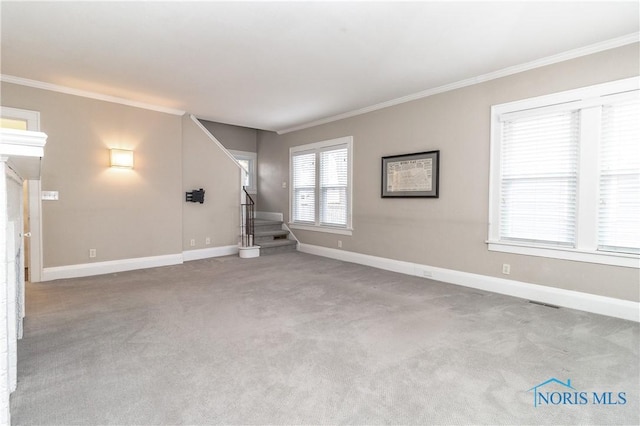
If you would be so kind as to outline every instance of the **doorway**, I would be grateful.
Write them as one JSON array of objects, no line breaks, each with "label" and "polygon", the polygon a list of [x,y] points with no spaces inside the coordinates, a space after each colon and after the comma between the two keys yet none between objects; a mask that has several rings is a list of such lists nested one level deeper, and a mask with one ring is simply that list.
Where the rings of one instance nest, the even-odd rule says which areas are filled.
[{"label": "doorway", "polygon": [[[26,281],[35,282],[41,281],[42,270],[41,205],[41,187],[40,180],[24,180],[23,185],[23,226],[22,233],[24,240],[24,264]],[[17,130],[40,131],[40,112],[1,106],[0,128],[7,128]]]}]

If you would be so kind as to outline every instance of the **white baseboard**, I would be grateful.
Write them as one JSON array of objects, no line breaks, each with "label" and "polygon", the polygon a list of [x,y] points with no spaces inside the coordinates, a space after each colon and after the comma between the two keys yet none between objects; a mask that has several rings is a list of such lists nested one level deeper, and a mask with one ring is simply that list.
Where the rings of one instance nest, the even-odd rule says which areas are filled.
[{"label": "white baseboard", "polygon": [[183,251],[182,256],[184,261],[190,261],[203,259],[207,258],[218,257],[237,254],[239,250],[238,245],[230,245],[228,246],[224,246],[193,250]]},{"label": "white baseboard", "polygon": [[183,254],[171,254],[158,256],[118,260],[112,261],[96,262],[92,263],[43,268],[42,281],[47,281],[59,279],[91,276],[141,269],[163,266],[174,265],[183,263]]},{"label": "white baseboard", "polygon": [[179,254],[157,256],[110,261],[43,268],[42,281],[49,281],[59,279],[84,277],[98,275],[134,270],[181,264],[185,261],[188,261],[238,254],[238,245],[232,245],[185,251]]},{"label": "white baseboard", "polygon": [[487,291],[589,312],[633,321],[640,322],[640,303],[636,302],[534,284],[441,268],[390,259],[330,248],[301,243],[298,243],[298,251],[364,265],[391,271]]},{"label": "white baseboard", "polygon": [[265,212],[260,211],[256,212],[256,219],[267,220],[283,221],[283,213],[273,212]]},{"label": "white baseboard", "polygon": [[300,242],[297,238],[292,230],[289,226],[289,225],[284,222],[283,222],[282,226],[283,230],[285,230],[289,232],[287,239],[297,241],[295,242],[299,244]]}]

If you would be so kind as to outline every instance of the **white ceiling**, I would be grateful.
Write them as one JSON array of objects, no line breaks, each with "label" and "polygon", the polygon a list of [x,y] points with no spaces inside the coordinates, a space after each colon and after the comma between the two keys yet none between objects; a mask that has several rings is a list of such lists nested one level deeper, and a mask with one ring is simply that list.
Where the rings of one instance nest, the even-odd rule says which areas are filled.
[{"label": "white ceiling", "polygon": [[639,32],[639,1],[530,2],[178,2],[1,2],[1,74],[30,79],[190,112],[203,119],[269,130],[284,130],[369,107],[492,72]]}]

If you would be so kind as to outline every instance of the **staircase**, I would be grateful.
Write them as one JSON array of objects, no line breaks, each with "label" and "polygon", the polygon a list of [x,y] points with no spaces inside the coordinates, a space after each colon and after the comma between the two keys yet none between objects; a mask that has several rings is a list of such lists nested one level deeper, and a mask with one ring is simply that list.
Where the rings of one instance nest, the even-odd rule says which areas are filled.
[{"label": "staircase", "polygon": [[254,244],[260,246],[260,255],[265,255],[286,252],[296,251],[296,241],[288,239],[289,231],[282,229],[283,221],[256,219],[255,218],[254,223],[255,230],[254,235]]}]

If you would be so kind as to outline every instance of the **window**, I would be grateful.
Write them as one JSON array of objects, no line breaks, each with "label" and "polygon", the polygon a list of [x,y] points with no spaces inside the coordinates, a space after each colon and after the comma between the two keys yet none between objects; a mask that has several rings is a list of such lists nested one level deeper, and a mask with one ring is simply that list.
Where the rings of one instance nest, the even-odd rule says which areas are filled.
[{"label": "window", "polygon": [[230,150],[230,152],[242,168],[241,181],[241,185],[246,188],[247,192],[251,194],[257,193],[257,183],[256,172],[257,154],[252,152]]},{"label": "window", "polygon": [[492,107],[492,121],[489,250],[633,267],[640,267],[640,159],[640,100],[639,79],[633,78]]},{"label": "window", "polygon": [[575,236],[576,190],[578,154],[578,114],[574,111],[553,113],[542,113],[533,117],[513,118],[503,122],[501,195],[500,218],[500,236],[502,240],[550,244],[562,246],[572,246]]},{"label": "window", "polygon": [[599,187],[600,191],[598,233],[598,249],[609,251],[639,253],[640,244],[640,103],[637,99],[603,106],[602,135],[600,149]]},{"label": "window", "polygon": [[351,220],[352,188],[351,182],[352,136],[306,145],[290,148],[291,192],[290,224],[293,228],[346,234],[350,235],[352,228]]},{"label": "window", "polygon": [[36,111],[25,110],[2,106],[0,113],[0,127],[19,130],[40,131],[39,118],[40,114]]}]

